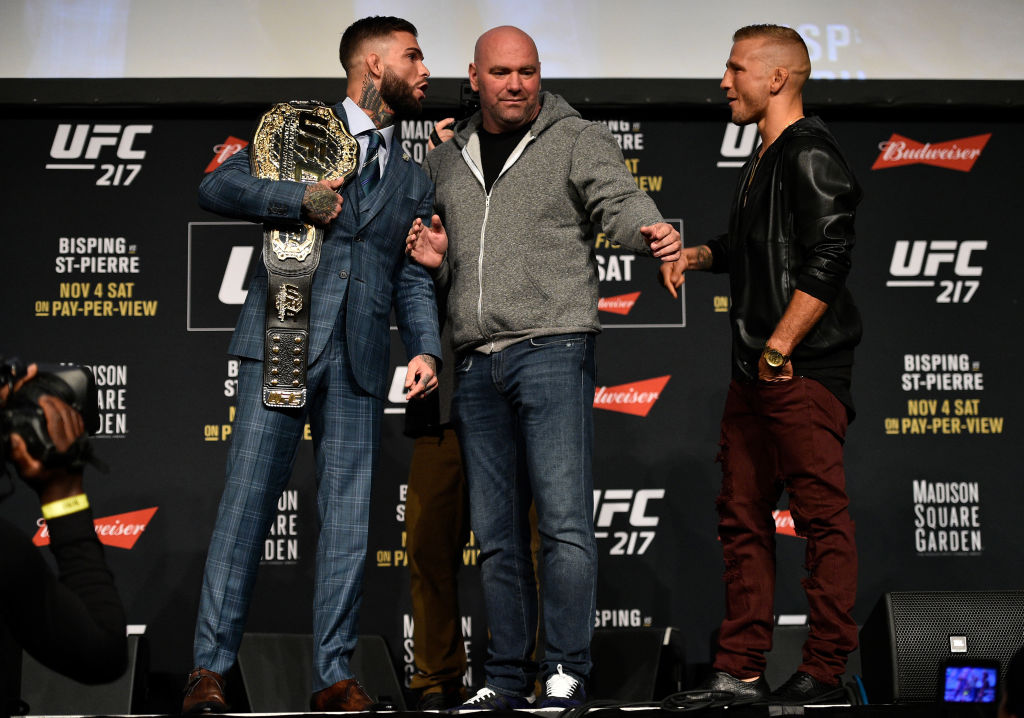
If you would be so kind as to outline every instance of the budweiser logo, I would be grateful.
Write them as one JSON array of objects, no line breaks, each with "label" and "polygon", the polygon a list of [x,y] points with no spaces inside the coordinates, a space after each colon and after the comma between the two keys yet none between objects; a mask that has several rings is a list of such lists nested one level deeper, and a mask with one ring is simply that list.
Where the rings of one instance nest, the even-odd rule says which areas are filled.
[{"label": "budweiser logo", "polygon": [[612,297],[602,298],[598,301],[598,310],[621,315],[628,315],[640,295],[640,292],[625,294]]},{"label": "budweiser logo", "polygon": [[646,417],[669,380],[671,375],[667,375],[642,381],[610,387],[598,387],[595,392],[594,407],[639,416]]},{"label": "budweiser logo", "polygon": [[[100,518],[94,520],[96,533],[101,543],[105,545],[129,550],[133,548],[136,542],[158,509],[158,506],[131,512]],[[39,528],[33,539],[33,543],[37,546],[47,546],[50,542],[48,528],[44,519],[38,521]]]},{"label": "budweiser logo", "polygon": [[214,157],[205,169],[205,173],[209,173],[215,170],[225,161],[234,154],[249,144],[248,141],[237,138],[233,136],[229,136],[224,142],[213,147]]},{"label": "budweiser logo", "polygon": [[775,522],[777,534],[786,535],[796,537],[798,536],[796,532],[795,523],[789,510],[774,510],[772,514]]},{"label": "budweiser logo", "polygon": [[888,141],[882,142],[879,146],[881,153],[872,167],[873,170],[916,164],[926,164],[969,173],[992,134],[989,133],[935,144],[929,143],[923,144],[894,133]]}]

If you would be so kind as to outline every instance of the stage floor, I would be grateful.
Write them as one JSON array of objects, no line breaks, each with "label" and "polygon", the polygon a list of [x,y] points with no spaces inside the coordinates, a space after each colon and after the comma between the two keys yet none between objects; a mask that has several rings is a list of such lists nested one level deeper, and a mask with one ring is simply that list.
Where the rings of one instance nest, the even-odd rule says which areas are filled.
[{"label": "stage floor", "polygon": [[[697,716],[739,718],[763,718],[781,716],[807,716],[811,718],[959,718],[993,718],[996,714],[995,706],[937,704],[906,704],[908,705],[832,706],[805,706],[751,705],[727,707],[712,707],[681,710],[651,706],[628,706],[624,705],[588,707],[584,710],[559,711],[555,709],[541,709],[506,711],[475,711],[468,714],[474,718],[509,718],[514,715],[525,718],[531,714],[548,718],[662,718],[682,714]],[[379,715],[391,718],[418,718],[448,714],[437,711],[381,711],[361,713],[366,716]],[[309,712],[273,713],[255,713],[233,712],[222,715],[252,717],[257,716],[293,716],[356,715],[345,713],[313,713]],[[134,714],[163,718],[166,714]],[[48,718],[45,714],[30,714],[29,717]],[[94,714],[80,714],[82,718]],[[64,714],[63,718],[75,718]]]}]

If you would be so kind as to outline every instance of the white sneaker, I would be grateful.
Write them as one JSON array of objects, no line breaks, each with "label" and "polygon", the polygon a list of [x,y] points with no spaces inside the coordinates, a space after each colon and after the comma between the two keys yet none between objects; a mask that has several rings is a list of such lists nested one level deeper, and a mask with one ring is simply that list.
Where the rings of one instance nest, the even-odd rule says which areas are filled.
[{"label": "white sneaker", "polygon": [[535,699],[533,695],[523,697],[500,694],[485,686],[473,696],[461,705],[450,710],[454,712],[481,710],[510,710],[532,708]]},{"label": "white sneaker", "polygon": [[577,707],[586,701],[585,691],[582,682],[570,674],[565,673],[561,664],[557,664],[556,673],[550,674],[545,683],[545,694],[540,703],[539,708],[557,708],[561,709]]}]

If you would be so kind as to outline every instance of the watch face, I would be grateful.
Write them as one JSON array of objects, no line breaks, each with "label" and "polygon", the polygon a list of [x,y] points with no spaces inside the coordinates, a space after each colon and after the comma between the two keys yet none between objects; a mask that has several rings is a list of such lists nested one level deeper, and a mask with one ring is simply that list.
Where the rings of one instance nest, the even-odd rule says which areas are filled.
[{"label": "watch face", "polygon": [[777,368],[782,366],[786,358],[777,350],[769,348],[765,350],[764,354],[767,364],[773,368]]}]

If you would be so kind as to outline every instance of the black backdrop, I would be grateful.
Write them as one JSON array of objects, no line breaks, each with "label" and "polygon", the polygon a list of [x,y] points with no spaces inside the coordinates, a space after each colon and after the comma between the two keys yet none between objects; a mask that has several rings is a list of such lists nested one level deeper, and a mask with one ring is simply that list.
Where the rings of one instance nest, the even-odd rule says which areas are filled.
[{"label": "black backdrop", "polygon": [[[233,363],[224,353],[260,234],[256,226],[225,221],[196,207],[196,184],[219,156],[250,134],[262,109],[278,99],[315,96],[334,101],[339,85],[298,81],[226,100],[201,81],[179,81],[170,101],[144,83],[27,84],[8,80],[4,119],[7,249],[3,275],[2,352],[40,361],[81,363],[98,369],[105,422],[96,451],[113,468],[108,476],[89,470],[88,489],[132,624],[146,626],[155,674],[186,673],[203,560],[221,487],[234,403]],[[858,414],[847,439],[847,474],[861,557],[858,622],[885,590],[1020,588],[1021,472],[1013,450],[1020,439],[1021,292],[1017,277],[1024,255],[1016,220],[1024,139],[1019,84],[1007,85],[1014,100],[982,91],[948,104],[935,83],[906,100],[906,85],[812,83],[812,108],[830,123],[865,191],[850,284],[864,316],[865,332],[853,378]],[[717,426],[729,374],[728,287],[725,277],[692,275],[676,301],[655,284],[656,262],[625,254],[608,237],[597,236],[606,329],[598,341],[596,515],[601,555],[596,627],[674,626],[681,630],[690,665],[707,662],[709,636],[722,616],[721,557],[715,534]],[[711,83],[702,83],[686,100],[605,83],[548,82],[621,137],[628,168],[693,246],[723,230],[739,164],[753,148],[754,133],[730,126]],[[401,393],[387,403],[380,474],[374,490],[361,631],[385,636],[400,677],[411,671],[411,624],[401,516],[411,442],[402,436]],[[315,523],[311,450],[302,450],[260,572],[249,623],[251,631],[309,633]],[[480,684],[486,633],[473,543],[464,550],[463,612],[472,668],[469,683]],[[778,614],[806,611],[799,581],[803,543],[780,513]],[[31,492],[19,487],[0,512],[36,534],[38,510]],[[927,162],[877,164],[888,141],[926,145]],[[403,150],[420,160],[429,122],[402,125]],[[455,101],[433,104],[426,117],[447,115]],[[392,358],[398,372],[406,359],[396,337]]]}]

